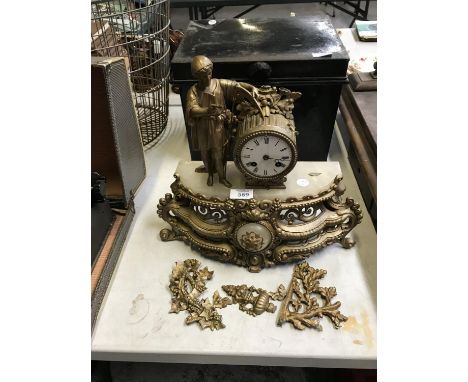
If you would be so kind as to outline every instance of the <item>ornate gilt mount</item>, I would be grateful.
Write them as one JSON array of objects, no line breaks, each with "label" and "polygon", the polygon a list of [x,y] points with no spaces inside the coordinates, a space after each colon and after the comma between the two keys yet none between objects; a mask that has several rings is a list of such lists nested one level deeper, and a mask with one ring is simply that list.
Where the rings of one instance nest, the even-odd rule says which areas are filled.
[{"label": "ornate gilt mount", "polygon": [[292,112],[294,105],[294,101],[300,98],[302,94],[299,92],[295,92],[285,88],[278,88],[267,85],[263,85],[258,90],[258,99],[260,106],[248,100],[245,100],[237,105],[237,110],[239,113],[238,119],[243,120],[248,116],[260,114],[263,117],[268,117],[272,114],[280,114],[289,120],[294,120]]},{"label": "ornate gilt mount", "polygon": [[280,301],[284,299],[286,292],[284,285],[279,286],[276,292],[269,292],[263,289],[254,287],[254,286],[247,287],[244,283],[243,285],[223,285],[222,288],[232,299],[233,304],[239,304],[239,309],[250,315],[255,316],[259,315],[266,311],[273,314],[276,310],[276,306],[270,302],[270,299]]},{"label": "ornate gilt mount", "polygon": [[[291,322],[296,329],[302,330],[307,327],[316,329],[321,331],[320,318],[327,316],[332,322],[335,328],[339,328],[342,322],[346,321],[347,317],[340,313],[339,309],[341,305],[340,301],[331,304],[331,299],[336,296],[336,289],[333,287],[320,287],[319,282],[327,273],[325,270],[315,269],[307,264],[307,262],[303,262],[295,266],[292,279],[288,288],[286,296],[281,305],[279,314],[277,320],[277,325],[280,326],[285,322]],[[320,296],[322,302],[322,306],[314,295]]]},{"label": "ornate gilt mount", "polygon": [[212,330],[217,330],[226,327],[222,322],[222,316],[218,314],[216,308],[223,308],[232,303],[229,298],[221,298],[217,290],[213,295],[213,299],[211,303],[208,299],[199,299],[200,294],[206,290],[206,281],[211,279],[213,275],[213,271],[209,271],[207,267],[200,269],[200,261],[193,259],[189,259],[181,263],[176,263],[171,275],[170,283],[169,287],[172,295],[172,301],[170,313],[178,313],[185,310],[190,314],[186,319],[186,324],[197,322],[202,329],[208,328]]},{"label": "ornate gilt mount", "polygon": [[250,200],[224,199],[210,197],[194,192],[180,181],[179,175],[175,174],[175,180],[171,186],[172,191],[159,200],[157,214],[172,227],[161,230],[160,236],[163,241],[180,240],[209,258],[246,267],[252,272],[259,272],[264,268],[279,264],[303,260],[320,249],[334,243],[339,243],[346,248],[353,246],[354,242],[345,236],[362,220],[362,213],[359,204],[350,198],[341,199],[345,189],[341,176],[336,176],[332,182],[316,194],[295,198],[264,200],[248,199]]}]

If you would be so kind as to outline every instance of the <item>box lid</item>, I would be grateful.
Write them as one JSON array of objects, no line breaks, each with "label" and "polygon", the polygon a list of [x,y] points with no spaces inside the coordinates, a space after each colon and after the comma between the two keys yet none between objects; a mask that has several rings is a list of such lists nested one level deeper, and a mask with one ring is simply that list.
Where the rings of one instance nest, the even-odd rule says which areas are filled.
[{"label": "box lid", "polygon": [[91,81],[92,85],[91,100],[91,170],[98,173],[106,178],[106,197],[113,205],[127,208],[131,202],[134,194],[146,176],[145,160],[137,116],[134,106],[126,66],[123,57],[91,57]]},{"label": "box lid", "polygon": [[296,17],[269,19],[265,18],[191,21],[186,31],[185,36],[172,61],[172,69],[175,82],[192,79],[190,68],[191,58],[196,55],[204,55],[210,58],[214,64],[214,77],[221,75],[240,80],[249,78],[249,66],[256,62],[265,62],[269,64],[272,70],[270,78],[275,79],[291,78],[345,78],[349,59],[347,52],[328,17],[318,16],[311,17]]}]

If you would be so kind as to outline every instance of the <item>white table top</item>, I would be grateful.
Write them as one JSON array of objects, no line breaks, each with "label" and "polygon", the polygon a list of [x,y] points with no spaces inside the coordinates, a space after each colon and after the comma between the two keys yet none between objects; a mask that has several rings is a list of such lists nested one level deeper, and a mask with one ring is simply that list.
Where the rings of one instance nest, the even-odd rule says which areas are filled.
[{"label": "white table top", "polygon": [[[276,266],[255,274],[235,265],[220,263],[203,257],[180,241],[161,242],[159,231],[170,226],[156,215],[156,208],[159,198],[169,191],[178,161],[190,159],[181,106],[171,106],[169,123],[159,143],[146,152],[147,177],[140,187],[135,199],[136,214],[101,308],[92,337],[92,358],[100,360],[273,365],[323,367],[376,368],[376,234],[365,207],[363,222],[352,231],[351,236],[358,242],[353,249],[345,249],[335,243],[307,259],[310,265],[327,270],[328,274],[320,283],[324,286],[335,286],[338,294],[336,299],[342,302],[341,312],[350,318],[341,329],[335,330],[327,318],[322,319],[323,332],[310,329],[300,332],[287,323],[280,327],[276,326],[276,314],[264,313],[256,318],[239,311],[237,304],[220,310],[227,328],[217,331],[202,330],[196,325],[185,326],[186,313],[169,314],[171,296],[168,287],[171,270],[176,261],[195,258],[214,272],[214,278],[207,283],[207,290],[201,297],[211,297],[216,289],[224,296],[221,285],[245,283],[273,291],[281,282],[287,287],[292,275],[293,265]],[[335,135],[328,160],[339,161],[347,189],[345,196],[351,196],[364,205],[348,162],[343,155]]]},{"label": "white table top", "polygon": [[377,42],[364,41],[360,41],[355,28],[344,28],[342,29],[337,29],[337,33],[346,49],[350,59],[348,69],[348,73],[357,71],[366,72],[370,72],[374,71],[373,65],[377,58]]}]

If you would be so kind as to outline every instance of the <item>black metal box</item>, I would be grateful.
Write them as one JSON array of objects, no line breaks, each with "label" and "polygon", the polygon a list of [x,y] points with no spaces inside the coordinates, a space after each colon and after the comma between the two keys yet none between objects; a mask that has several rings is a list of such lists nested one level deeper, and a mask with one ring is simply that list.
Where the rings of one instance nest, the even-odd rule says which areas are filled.
[{"label": "black metal box", "polygon": [[[214,62],[213,78],[225,78],[252,83],[257,86],[268,85],[287,88],[302,93],[302,97],[296,101],[294,112],[296,127],[300,133],[297,139],[300,160],[326,161],[334,126],[342,85],[348,81],[346,75],[349,59],[346,50],[338,36],[328,17],[292,17],[273,19],[236,19],[191,21],[186,31],[185,36],[172,61],[173,83],[180,86],[182,103],[185,110],[187,90],[196,82],[192,77],[190,63],[194,55],[206,55]],[[190,145],[192,160],[200,160],[199,153],[192,150]]]}]

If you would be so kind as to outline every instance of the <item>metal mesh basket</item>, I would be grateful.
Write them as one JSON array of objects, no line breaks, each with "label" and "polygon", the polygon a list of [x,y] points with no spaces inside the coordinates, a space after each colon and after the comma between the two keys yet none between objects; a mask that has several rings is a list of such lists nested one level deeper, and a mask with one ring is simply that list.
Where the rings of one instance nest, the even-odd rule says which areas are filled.
[{"label": "metal mesh basket", "polygon": [[169,18],[169,1],[165,0],[91,0],[91,35],[92,41],[91,54],[97,56],[117,56],[126,57],[126,62],[133,91],[133,97],[138,117],[143,144],[146,145],[154,141],[166,127],[168,114],[169,78],[170,71]]}]

